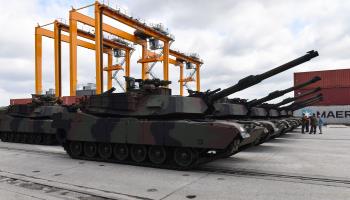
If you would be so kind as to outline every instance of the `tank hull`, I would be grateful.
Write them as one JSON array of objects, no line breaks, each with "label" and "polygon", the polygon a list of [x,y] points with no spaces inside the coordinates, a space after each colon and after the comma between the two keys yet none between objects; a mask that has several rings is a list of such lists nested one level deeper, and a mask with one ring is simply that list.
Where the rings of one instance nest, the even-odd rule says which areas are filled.
[{"label": "tank hull", "polygon": [[[232,152],[234,148],[239,148],[233,145],[234,141],[241,140],[243,127],[236,123],[232,122],[216,120],[184,120],[154,119],[122,118],[102,116],[98,116],[81,112],[74,112],[70,113],[60,113],[53,116],[54,120],[52,126],[57,129],[66,151],[71,157],[80,159],[99,160],[131,164],[153,166],[164,168],[173,168],[186,169],[191,168],[205,162],[224,157]],[[129,153],[125,159],[118,158],[118,152],[113,152],[107,156],[98,151],[99,146],[108,146],[107,149],[115,149],[119,146],[124,146]],[[185,166],[174,161],[178,151],[185,151],[185,150],[195,157],[190,164]],[[165,161],[160,163],[152,162],[151,149],[157,148],[166,153],[168,162]],[[139,150],[148,152],[144,159],[139,160],[135,159],[136,156],[132,154],[134,148],[142,148]]]},{"label": "tank hull", "polygon": [[0,121],[0,137],[3,142],[7,142],[24,143],[32,144],[51,145],[58,144],[56,138],[56,130],[51,127],[52,120],[48,119],[32,119],[28,118],[16,117],[5,114],[0,116],[1,120]]},{"label": "tank hull", "polygon": [[243,140],[242,141],[239,146],[239,150],[242,150],[249,146],[251,146],[258,145],[261,140],[261,139],[266,137],[267,133],[266,129],[262,127],[256,127],[250,132],[249,133],[250,137]]},{"label": "tank hull", "polygon": [[266,137],[261,139],[260,143],[262,143],[271,139],[272,138],[273,138],[280,134],[282,130],[276,123],[270,120],[266,120],[258,119],[259,120],[255,120],[260,123],[268,130],[268,135],[267,133]]},{"label": "tank hull", "polygon": [[56,129],[52,127],[52,118],[51,118],[54,113],[65,112],[68,110],[61,106],[56,105],[50,106],[39,106],[34,108],[29,104],[26,105],[17,105],[0,113],[0,138],[3,142],[20,143],[32,144],[49,145],[56,145],[59,143],[56,137]]}]

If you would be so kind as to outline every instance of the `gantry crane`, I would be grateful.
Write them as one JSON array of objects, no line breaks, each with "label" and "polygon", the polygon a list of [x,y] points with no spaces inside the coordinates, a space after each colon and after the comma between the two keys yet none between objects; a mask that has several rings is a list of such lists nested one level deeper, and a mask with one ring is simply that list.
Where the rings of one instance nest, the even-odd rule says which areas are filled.
[{"label": "gantry crane", "polygon": [[[48,37],[54,39],[55,71],[55,90],[56,96],[60,97],[62,95],[61,88],[62,81],[61,76],[61,41],[65,42],[70,43],[70,36],[62,34],[61,31],[69,32],[70,28],[69,26],[56,20],[52,23],[42,26],[38,26],[35,30],[36,40],[35,60],[36,66],[36,93],[38,94],[42,93],[42,36]],[[112,49],[121,49],[128,53],[134,49],[126,44],[121,43],[110,39],[104,38],[104,52],[108,54],[108,67],[104,70],[108,71],[108,76],[112,76],[111,71],[117,66],[112,66]],[[77,39],[77,45],[88,49],[95,50],[96,46],[92,43],[83,40]],[[77,35],[90,40],[94,40],[95,36],[91,33],[77,28]],[[126,53],[126,58],[125,75],[129,77],[130,69],[130,59],[127,55],[129,54]],[[44,28],[46,26],[51,24],[55,25],[54,26],[54,32]],[[109,87],[111,87],[112,83],[108,82]],[[122,66],[118,66],[118,67],[122,68]]]},{"label": "gantry crane", "polygon": [[[56,22],[53,34],[47,30],[42,30],[42,27],[37,27],[36,32],[36,92],[40,94],[42,89],[41,58],[42,54],[41,37],[39,33],[44,31],[47,36],[55,39],[55,85],[58,90],[56,95],[61,96],[61,78],[60,69],[61,63],[60,58],[61,50],[60,41],[69,42],[70,48],[70,95],[75,97],[77,82],[77,46],[82,46],[94,50],[96,54],[96,93],[101,93],[103,90],[103,71],[107,71],[108,75],[108,88],[112,88],[112,71],[123,69],[120,65],[116,65],[112,66],[112,49],[120,49],[125,51],[125,75],[130,77],[130,52],[133,50],[120,44],[117,44],[122,46],[109,46],[108,51],[104,47],[112,42],[104,38],[102,33],[106,32],[112,35],[142,46],[142,57],[140,61],[142,64],[142,79],[148,78],[148,63],[162,61],[163,63],[163,78],[168,81],[169,75],[168,71],[169,67],[169,63],[180,67],[180,94],[183,95],[183,83],[189,81],[193,81],[192,77],[183,78],[183,63],[192,63],[196,65],[196,72],[197,90],[200,91],[200,67],[202,63],[199,59],[194,58],[170,49],[169,48],[172,38],[165,33],[148,26],[121,13],[120,12],[98,2],[78,9],[72,9],[69,14],[69,25],[63,24]],[[104,23],[102,19],[104,15],[123,23],[135,29],[134,35]],[[164,42],[162,55],[155,53],[147,49],[147,39],[152,40],[160,40]],[[95,11],[95,19],[80,13],[79,10],[86,8],[94,5]],[[87,33],[77,28],[78,21],[91,27],[95,28],[95,34]],[[103,69],[103,53],[108,53],[108,67]],[[95,41],[95,44],[89,43],[83,40],[79,40],[78,36],[87,38]],[[61,35],[61,30],[69,32],[69,36]],[[175,57],[175,59],[169,58],[169,55]]]}]

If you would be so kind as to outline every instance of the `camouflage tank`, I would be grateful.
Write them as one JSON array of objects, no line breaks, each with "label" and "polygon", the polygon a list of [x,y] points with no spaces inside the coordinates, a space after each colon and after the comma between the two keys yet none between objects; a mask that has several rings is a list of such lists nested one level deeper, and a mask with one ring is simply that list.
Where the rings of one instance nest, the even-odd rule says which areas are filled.
[{"label": "camouflage tank", "polygon": [[73,158],[105,161],[139,165],[181,169],[187,169],[208,161],[219,158],[231,153],[235,147],[236,141],[250,136],[241,125],[237,123],[220,120],[208,119],[204,116],[210,105],[200,98],[194,97],[186,97],[171,95],[171,89],[167,88],[169,81],[162,81],[158,79],[144,80],[126,77],[127,87],[127,93],[115,93],[111,90],[99,95],[92,95],[83,100],[78,111],[66,113],[58,113],[54,115],[53,128],[58,128],[58,138],[63,141],[62,145],[69,155]]},{"label": "camouflage tank", "polygon": [[[295,117],[293,116],[293,112],[296,110],[300,109],[307,106],[312,105],[317,102],[322,100],[322,94],[319,94],[303,101],[296,102],[288,106],[275,108],[280,111],[282,118],[284,122],[289,124],[289,131],[290,131],[300,126],[301,124],[301,118]],[[300,95],[300,98],[296,97],[295,98],[295,99],[299,99],[302,98],[302,96],[306,96],[306,94],[310,94],[313,93],[319,89],[317,88],[313,90]]]},{"label": "camouflage tank", "polygon": [[[253,130],[249,133],[251,137],[247,138],[240,143],[239,147],[243,148],[250,144],[255,145],[260,144],[264,141],[269,138],[274,134],[278,134],[282,130],[283,126],[282,122],[276,120],[270,119],[279,117],[279,114],[277,110],[266,110],[266,108],[258,107],[259,104],[273,99],[281,96],[294,90],[299,89],[306,86],[316,82],[320,80],[319,76],[314,78],[306,82],[290,88],[280,91],[276,91],[271,93],[266,97],[248,102],[244,99],[234,98],[236,99],[225,99],[220,101],[222,102],[217,102],[214,104],[215,108],[213,115],[217,118],[222,119],[232,119],[239,123],[244,125],[247,130]],[[318,53],[314,51],[310,51],[305,55],[292,61],[285,64],[277,68],[265,73],[254,77],[252,81],[256,84],[269,77],[277,74],[284,71],[282,70],[277,72],[277,69],[283,68],[288,69],[296,66],[310,60],[314,57],[318,56]],[[244,86],[244,78],[240,81]],[[251,82],[250,86],[254,85]]]},{"label": "camouflage tank", "polygon": [[56,129],[51,127],[52,120],[51,116],[55,113],[64,112],[68,109],[60,105],[61,101],[53,96],[45,95],[32,95],[32,102],[27,104],[10,105],[7,108],[0,112],[0,137],[3,142],[15,142],[19,143],[40,144],[48,145],[57,144],[56,135]]},{"label": "camouflage tank", "polygon": [[[242,125],[246,129],[250,136],[249,138],[246,138],[240,141],[238,148],[232,155],[242,150],[247,147],[257,145],[259,144],[259,141],[266,137],[268,133],[268,131],[262,124],[257,121],[252,120],[248,120],[248,115],[249,111],[245,104],[247,100],[236,98],[234,99],[225,99],[219,102],[215,103],[216,107],[214,114],[214,118],[219,119],[223,119],[236,122]],[[229,115],[223,114],[229,110]]]},{"label": "camouflage tank", "polygon": [[275,104],[267,104],[263,106],[267,109],[275,109],[279,111],[281,120],[285,125],[286,127],[286,129],[282,131],[286,132],[291,131],[301,125],[301,121],[299,119],[297,120],[294,118],[288,115],[288,111],[280,108],[281,106],[301,99],[312,94],[319,92],[322,89],[320,87],[313,89],[294,97],[287,98],[280,102]]},{"label": "camouflage tank", "polygon": [[72,158],[114,162],[138,165],[183,169],[188,169],[203,163],[230,155],[239,147],[239,142],[250,136],[242,124],[224,119],[215,119],[210,117],[217,109],[217,101],[229,95],[254,85],[267,78],[291,68],[306,59],[311,59],[317,52],[312,51],[303,57],[269,71],[260,75],[244,78],[235,85],[221,91],[219,89],[212,91],[194,93],[187,97],[171,95],[171,90],[167,87],[170,82],[157,79],[149,80],[126,78],[127,86],[127,93],[115,93],[111,90],[99,95],[92,95],[81,102],[79,110],[75,112],[61,113],[54,114],[52,127],[57,129],[59,139],[63,141],[62,145],[66,151]]},{"label": "camouflage tank", "polygon": [[320,94],[318,95],[303,101],[296,102],[288,106],[280,108],[281,110],[282,108],[285,113],[286,111],[287,120],[291,123],[293,123],[295,128],[301,125],[302,121],[301,117],[294,117],[293,114],[294,111],[297,110],[301,109],[308,106],[311,106],[323,100],[322,94],[321,96]]},{"label": "camouflage tank", "polygon": [[266,102],[282,96],[290,92],[304,87],[314,83],[321,80],[321,78],[317,76],[308,81],[289,88],[283,90],[279,90],[275,91],[260,99],[250,100],[252,101],[247,102],[247,106],[250,110],[249,116],[257,120],[265,126],[269,131],[269,135],[264,140],[275,137],[287,131],[290,131],[288,123],[283,119],[281,121],[281,112],[275,107],[265,103]]}]

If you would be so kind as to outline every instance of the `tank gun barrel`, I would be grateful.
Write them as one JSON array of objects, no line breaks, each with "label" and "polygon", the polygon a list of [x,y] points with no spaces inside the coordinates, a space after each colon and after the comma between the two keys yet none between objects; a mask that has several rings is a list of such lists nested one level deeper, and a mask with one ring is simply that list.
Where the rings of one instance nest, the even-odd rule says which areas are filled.
[{"label": "tank gun barrel", "polygon": [[323,98],[319,98],[317,99],[316,99],[312,101],[302,104],[299,105],[294,107],[291,109],[289,110],[293,111],[298,110],[305,107],[314,105],[316,103],[323,100]]},{"label": "tank gun barrel", "polygon": [[292,104],[288,106],[282,107],[280,107],[280,110],[283,109],[289,110],[300,105],[302,105],[313,101],[318,99],[322,99],[323,98],[322,94],[318,94],[318,95],[312,97],[305,100],[299,102],[295,102]]},{"label": "tank gun barrel", "polygon": [[113,93],[113,92],[117,89],[113,87],[108,90],[104,92],[103,91],[103,95],[108,95]]},{"label": "tank gun barrel", "polygon": [[245,89],[257,84],[266,79],[282,72],[301,64],[310,60],[315,57],[319,55],[317,51],[312,50],[308,52],[305,55],[291,61],[280,66],[258,75],[251,75],[242,79],[238,81],[238,83],[212,95],[208,98],[208,103],[212,103],[217,100],[225,97],[230,95],[234,93]]},{"label": "tank gun barrel", "polygon": [[300,99],[304,97],[317,92],[321,90],[321,89],[322,88],[318,87],[314,89],[301,94],[295,97],[293,97],[287,98],[280,102],[276,104],[273,104],[272,106],[273,108],[277,108],[281,106],[292,102]]},{"label": "tank gun barrel", "polygon": [[305,82],[292,87],[288,88],[284,90],[279,90],[275,91],[260,99],[258,99],[252,100],[247,103],[248,107],[252,107],[255,106],[260,105],[263,103],[271,100],[282,96],[294,90],[296,90],[307,86],[316,82],[320,81],[322,79],[318,76],[316,76],[314,77],[308,81]]}]

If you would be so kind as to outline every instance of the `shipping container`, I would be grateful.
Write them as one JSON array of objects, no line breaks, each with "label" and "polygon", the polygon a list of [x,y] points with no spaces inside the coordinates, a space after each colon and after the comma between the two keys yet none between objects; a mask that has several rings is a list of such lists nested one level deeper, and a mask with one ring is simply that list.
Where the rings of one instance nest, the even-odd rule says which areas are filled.
[{"label": "shipping container", "polygon": [[313,114],[316,114],[321,116],[322,117],[325,124],[345,124],[350,125],[350,106],[311,106],[296,111],[292,114],[297,117],[301,117],[303,113],[309,116]]},{"label": "shipping container", "polygon": [[21,105],[30,103],[32,100],[31,98],[24,98],[22,99],[10,99],[10,105]]},{"label": "shipping container", "polygon": [[62,103],[64,105],[70,105],[79,103],[79,99],[82,97],[70,96],[63,96],[65,97],[61,97]]},{"label": "shipping container", "polygon": [[304,72],[294,73],[294,85],[301,84],[299,83],[305,82],[311,79],[315,76],[319,76],[322,80],[316,83],[306,86],[305,89],[309,89],[317,87],[326,88],[350,88],[350,69],[340,69],[338,70],[314,71],[310,72]]},{"label": "shipping container", "polygon": [[[348,88],[324,88],[319,92],[323,94],[323,101],[316,104],[317,105],[350,105],[350,87],[346,87]],[[295,95],[298,95],[306,92],[310,90],[307,89],[301,89],[295,91]],[[310,95],[304,98],[303,99],[312,97],[314,94],[312,95]]]},{"label": "shipping container", "polygon": [[[79,103],[79,100],[83,97],[69,96],[64,96],[66,97],[61,97],[62,103],[64,105],[70,105]],[[32,99],[30,98],[24,98],[26,99],[22,98],[24,99],[10,99],[10,105],[20,105],[27,104],[32,102]]]}]

